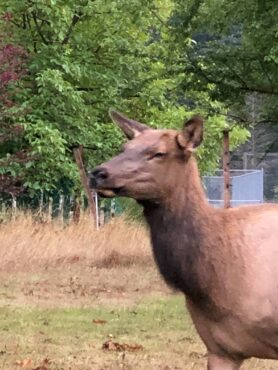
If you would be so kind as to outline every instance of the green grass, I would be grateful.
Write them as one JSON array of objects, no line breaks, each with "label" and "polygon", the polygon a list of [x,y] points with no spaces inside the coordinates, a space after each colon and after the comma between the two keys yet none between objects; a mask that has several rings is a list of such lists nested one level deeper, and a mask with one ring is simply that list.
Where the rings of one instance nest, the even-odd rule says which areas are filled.
[{"label": "green grass", "polygon": [[[183,296],[175,294],[163,281],[151,260],[148,235],[144,229],[120,219],[115,220],[107,225],[98,232],[92,230],[91,220],[85,218],[77,225],[66,228],[49,223],[38,223],[30,216],[23,214],[13,222],[2,224],[0,230],[1,249],[0,254],[0,370],[119,370],[202,370],[206,368],[205,348],[196,333],[185,307]],[[278,368],[277,362],[251,359],[244,364],[243,370],[273,370]],[[104,351],[101,346],[109,340],[126,345],[142,345],[140,350],[122,352]],[[96,324],[92,320],[105,320],[105,324]],[[114,258],[110,258],[113,251]]]},{"label": "green grass", "polygon": [[[206,350],[196,333],[188,313],[185,308],[184,299],[181,295],[166,294],[157,296],[152,294],[126,306],[111,304],[107,301],[96,301],[92,298],[89,307],[65,307],[58,306],[47,309],[26,304],[22,307],[8,304],[0,308],[0,369],[9,370],[24,368],[43,370],[112,370],[120,369],[135,370],[151,369],[174,370],[200,370],[206,368]],[[122,344],[134,345],[138,344],[144,347],[137,351],[115,352],[103,351],[102,344],[109,340]],[[266,370],[277,369],[277,363],[272,361],[260,361],[254,359],[245,363],[243,369],[247,370],[255,369]],[[105,324],[97,324],[92,320],[104,320]],[[49,363],[43,368],[44,359]]]},{"label": "green grass", "polygon": [[[174,361],[178,369],[181,359],[185,360],[185,356],[200,350],[199,356],[203,362],[204,348],[200,344],[195,334],[190,320],[185,310],[183,296],[172,296],[167,298],[145,300],[133,307],[116,309],[107,307],[83,308],[23,309],[8,307],[0,307],[0,334],[2,339],[0,349],[0,369],[10,369],[19,360],[32,359],[32,363],[38,365],[45,358],[51,359],[50,369],[67,369],[71,367],[75,369],[85,369],[100,369],[104,368],[113,369],[122,368],[147,369],[151,362],[153,369],[168,365],[170,367]],[[106,352],[102,350],[102,344],[109,339],[119,343],[136,344],[142,345],[143,349],[136,352],[123,354]],[[92,320],[105,320],[106,324],[95,324]],[[173,358],[173,354],[177,355],[178,359]]]},{"label": "green grass", "polygon": [[[206,367],[205,348],[196,334],[189,316],[185,309],[183,297],[174,295],[161,298],[143,299],[139,304],[117,309],[108,305],[88,308],[55,308],[49,309],[4,307],[0,308],[0,368],[5,370],[25,368],[44,370],[88,370],[97,369],[101,370],[126,369],[189,369],[200,370]],[[103,350],[102,346],[108,339],[118,343],[139,344],[144,348],[133,352],[109,352]],[[244,369],[276,369],[276,362],[267,361],[251,360],[244,365]],[[105,324],[95,324],[92,320],[106,320]],[[49,362],[46,367],[41,367],[45,358]]]},{"label": "green grass", "polygon": [[[66,336],[72,336],[76,330],[83,335],[89,335],[93,338],[102,336],[113,332],[116,336],[129,335],[139,335],[143,330],[156,332],[160,332],[162,328],[166,331],[177,330],[183,332],[189,329],[189,325],[184,318],[188,315],[185,310],[184,298],[181,296],[174,296],[170,298],[144,300],[135,307],[123,308],[118,309],[105,307],[79,308],[71,308],[63,309],[59,308],[49,309],[22,309],[11,307],[4,307],[0,308],[0,331],[12,331],[17,334],[29,334],[44,327],[45,332],[58,335],[62,333]],[[95,325],[93,330],[92,319],[100,319],[108,321],[105,325]]]}]

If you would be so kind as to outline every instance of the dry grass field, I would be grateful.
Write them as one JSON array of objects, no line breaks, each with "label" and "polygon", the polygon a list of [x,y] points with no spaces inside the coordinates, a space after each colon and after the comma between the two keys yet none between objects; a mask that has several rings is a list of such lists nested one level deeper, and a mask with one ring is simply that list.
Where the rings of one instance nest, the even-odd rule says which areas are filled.
[{"label": "dry grass field", "polygon": [[[157,272],[152,259],[147,230],[142,226],[128,223],[123,219],[115,219],[99,231],[95,231],[90,219],[85,216],[79,225],[63,226],[57,222],[47,223],[36,222],[31,215],[21,214],[16,219],[0,223],[0,369],[67,370],[161,369],[166,370],[182,369],[195,370],[205,369],[206,357],[205,349],[196,334],[190,319],[186,312],[183,297],[169,289],[163,282]],[[245,364],[244,369],[278,369],[276,362],[252,360]]]}]

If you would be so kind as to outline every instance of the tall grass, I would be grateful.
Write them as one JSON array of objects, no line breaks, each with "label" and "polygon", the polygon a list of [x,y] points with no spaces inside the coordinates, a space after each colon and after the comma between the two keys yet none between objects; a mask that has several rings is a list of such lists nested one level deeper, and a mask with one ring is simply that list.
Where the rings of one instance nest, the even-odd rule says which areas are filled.
[{"label": "tall grass", "polygon": [[145,263],[151,261],[151,252],[148,233],[145,227],[141,224],[137,223],[127,222],[124,217],[117,217],[97,231],[89,215],[83,215],[80,222],[77,224],[72,223],[66,226],[61,224],[58,220],[49,222],[41,222],[36,220],[32,214],[20,212],[15,218],[0,223],[0,269],[17,269],[41,265],[62,263],[69,261],[78,261],[83,259],[96,266],[104,266],[108,267],[114,264],[122,264]]}]

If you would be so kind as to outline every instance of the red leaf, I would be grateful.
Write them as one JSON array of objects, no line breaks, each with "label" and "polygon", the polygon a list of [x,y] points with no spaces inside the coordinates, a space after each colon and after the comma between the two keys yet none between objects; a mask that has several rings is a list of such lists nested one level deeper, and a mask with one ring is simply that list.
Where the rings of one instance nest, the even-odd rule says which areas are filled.
[{"label": "red leaf", "polygon": [[108,321],[99,319],[95,319],[91,321],[95,324],[103,324],[108,323],[106,322]]},{"label": "red leaf", "polygon": [[111,341],[113,340],[109,340],[103,344],[102,349],[106,351],[109,351],[124,352],[126,351],[133,352],[144,349],[143,348],[143,346],[139,344],[129,344],[125,343],[121,344],[116,342]]}]

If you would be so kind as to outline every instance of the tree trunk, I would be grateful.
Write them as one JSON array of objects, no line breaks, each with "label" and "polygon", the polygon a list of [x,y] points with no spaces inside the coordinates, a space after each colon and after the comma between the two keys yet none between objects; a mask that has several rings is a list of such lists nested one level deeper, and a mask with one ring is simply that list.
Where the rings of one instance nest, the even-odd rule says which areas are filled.
[{"label": "tree trunk", "polygon": [[89,187],[88,180],[83,161],[83,150],[82,146],[78,146],[80,147],[73,149],[75,160],[79,169],[79,171],[83,187],[88,200],[90,212],[95,222],[96,220],[96,206],[95,204],[93,192],[91,191]]},{"label": "tree trunk", "polygon": [[229,142],[229,130],[224,130],[223,133],[223,167],[224,187],[223,197],[224,199],[224,208],[230,208],[231,206],[231,184],[230,167],[230,163]]}]

